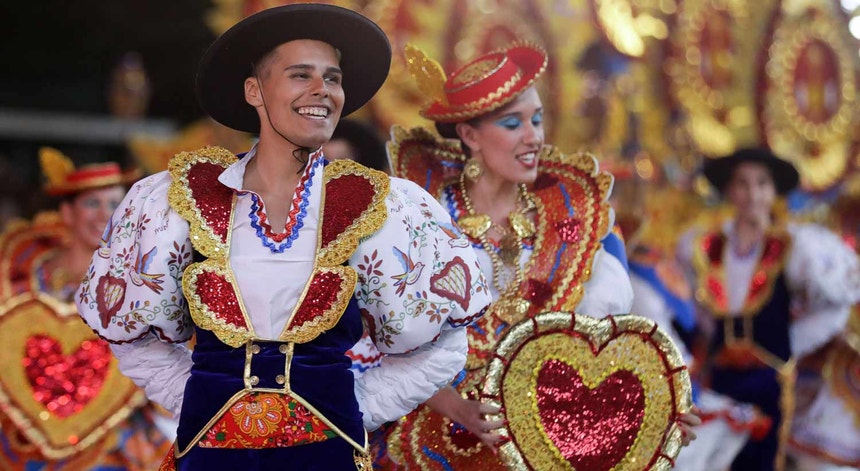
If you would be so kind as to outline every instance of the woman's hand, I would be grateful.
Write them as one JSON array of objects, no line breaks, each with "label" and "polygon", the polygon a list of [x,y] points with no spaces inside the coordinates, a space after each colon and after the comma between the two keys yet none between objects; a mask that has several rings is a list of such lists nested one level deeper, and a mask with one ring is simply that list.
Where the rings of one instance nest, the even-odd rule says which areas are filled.
[{"label": "woman's hand", "polygon": [[477,437],[486,445],[492,449],[498,444],[502,437],[494,431],[504,425],[503,420],[489,421],[483,419],[485,414],[496,414],[500,411],[498,407],[481,403],[480,401],[465,399],[452,387],[446,387],[440,391],[426,402],[430,408],[455,422],[460,424]]},{"label": "woman's hand", "polygon": [[696,439],[696,435],[692,428],[702,423],[701,416],[700,418],[701,413],[697,407],[693,406],[689,412],[678,415],[678,421],[679,427],[682,433],[682,446],[688,446],[692,441]]}]

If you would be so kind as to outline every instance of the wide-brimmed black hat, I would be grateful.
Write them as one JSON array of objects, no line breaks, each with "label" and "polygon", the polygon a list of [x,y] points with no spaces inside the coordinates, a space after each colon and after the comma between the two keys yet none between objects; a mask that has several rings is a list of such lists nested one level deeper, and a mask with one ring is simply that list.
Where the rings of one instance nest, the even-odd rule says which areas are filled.
[{"label": "wide-brimmed black hat", "polygon": [[341,51],[340,67],[343,71],[343,85],[345,101],[341,116],[346,116],[366,103],[382,85],[388,75],[391,59],[391,48],[385,33],[371,20],[351,10],[329,4],[293,4],[264,10],[242,20],[217,38],[204,55],[198,68],[196,87],[198,99],[203,109],[214,119],[224,125],[241,131],[257,133],[260,127],[259,118],[254,108],[246,102],[244,94],[244,80],[252,74],[252,65],[270,51],[289,40],[310,39],[326,42]]},{"label": "wide-brimmed black hat", "polygon": [[769,168],[777,191],[780,195],[784,195],[796,188],[799,182],[799,173],[791,163],[776,156],[769,150],[762,148],[745,148],[740,149],[729,155],[721,158],[706,159],[703,168],[704,175],[717,190],[723,192],[738,165],[747,162],[754,162],[764,165]]}]

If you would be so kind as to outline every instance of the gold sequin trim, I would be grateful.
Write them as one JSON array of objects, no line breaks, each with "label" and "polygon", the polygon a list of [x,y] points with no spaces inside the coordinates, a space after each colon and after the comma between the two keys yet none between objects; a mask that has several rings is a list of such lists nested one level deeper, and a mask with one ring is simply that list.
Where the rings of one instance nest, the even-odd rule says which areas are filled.
[{"label": "gold sequin trim", "polygon": [[577,370],[587,388],[594,389],[615,372],[623,370],[633,372],[643,386],[646,399],[642,424],[633,444],[625,456],[613,469],[618,471],[671,470],[672,461],[680,451],[681,431],[676,421],[678,415],[692,408],[692,390],[689,376],[680,353],[668,336],[657,328],[654,322],[646,318],[630,315],[596,319],[577,314],[561,312],[551,312],[538,315],[509,329],[498,348],[496,357],[490,362],[482,393],[491,405],[505,406],[505,414],[489,415],[488,420],[507,419],[508,425],[501,430],[501,436],[515,439],[499,447],[499,457],[511,469],[569,469],[570,465],[543,429],[535,393],[537,387],[535,371],[548,360],[560,360]]},{"label": "gold sequin trim", "polygon": [[[280,341],[303,343],[310,342],[326,331],[334,327],[340,320],[353,295],[358,277],[356,271],[350,266],[335,266],[333,267],[322,267],[315,269],[310,281],[306,286],[301,298],[279,338]],[[309,296],[317,296],[321,293],[309,292],[315,277],[324,273],[334,273],[340,276],[341,280],[336,297],[329,308],[313,319],[305,321],[300,325],[293,327],[292,322],[298,312],[305,303]],[[325,287],[319,289],[329,289]]]},{"label": "gold sequin trim", "polygon": [[169,163],[169,172],[173,180],[168,190],[168,200],[171,207],[184,219],[189,222],[190,230],[190,239],[195,249],[207,258],[213,258],[226,259],[229,248],[229,237],[226,243],[213,231],[205,217],[201,213],[195,202],[192,191],[189,185],[188,176],[192,166],[197,163],[212,163],[226,168],[238,161],[237,157],[232,153],[224,148],[211,146],[202,148],[192,152],[182,152],[174,156]]},{"label": "gold sequin trim", "polygon": [[[317,258],[320,266],[329,267],[340,265],[348,260],[356,250],[361,239],[371,235],[383,226],[387,218],[387,209],[384,201],[390,190],[390,179],[385,173],[370,169],[350,160],[337,160],[326,166],[324,172],[324,182],[326,187],[329,182],[346,175],[357,175],[367,180],[374,190],[374,194],[371,202],[365,210],[341,233],[325,247],[319,247]],[[325,192],[321,208],[325,208]],[[325,213],[320,219],[324,221]],[[322,236],[322,229],[318,234]]]},{"label": "gold sequin trim", "polygon": [[[189,265],[185,270],[182,277],[183,291],[186,297],[192,319],[200,328],[211,331],[223,342],[232,347],[237,348],[255,336],[251,322],[239,295],[235,278],[231,270],[225,264],[223,260],[210,259],[205,261]],[[199,297],[198,290],[197,277],[201,274],[209,272],[221,276],[230,283],[229,290],[225,295],[235,295],[235,300],[242,314],[245,323],[244,327],[234,325],[221,318],[209,308],[207,304]]]},{"label": "gold sequin trim", "polygon": [[[63,352],[67,354],[71,348],[79,346],[83,341],[97,339],[91,330],[78,319],[56,317],[49,306],[28,294],[6,303],[0,312],[0,340],[5,348],[0,351],[0,363],[3,367],[3,378],[0,383],[0,407],[11,422],[4,422],[4,426],[13,425],[38,451],[41,455],[50,460],[61,460],[80,453],[104,440],[108,433],[129,417],[135,409],[146,403],[145,395],[127,378],[119,373],[117,360],[113,357],[100,393],[84,406],[83,410],[65,418],[58,417],[46,410],[44,405],[32,397],[33,388],[21,364],[25,340],[33,335],[48,334],[60,343]],[[15,434],[10,430],[3,430],[8,437]]]}]

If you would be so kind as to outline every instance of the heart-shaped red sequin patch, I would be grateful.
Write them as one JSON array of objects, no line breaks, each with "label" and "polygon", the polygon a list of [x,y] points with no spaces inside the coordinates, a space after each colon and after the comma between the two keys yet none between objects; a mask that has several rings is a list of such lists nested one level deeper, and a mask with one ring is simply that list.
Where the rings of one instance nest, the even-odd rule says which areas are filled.
[{"label": "heart-shaped red sequin patch", "polygon": [[503,408],[504,413],[488,419],[507,419],[502,435],[513,439],[499,448],[499,456],[507,466],[516,469],[569,469],[599,471],[636,471],[668,469],[680,449],[681,434],[676,423],[678,415],[691,407],[691,390],[689,376],[679,353],[667,335],[657,329],[653,321],[637,316],[613,316],[600,320],[572,313],[553,312],[541,314],[513,326],[499,343],[496,356],[490,363],[482,394],[492,404]]},{"label": "heart-shaped red sequin patch", "polygon": [[28,379],[33,391],[33,397],[51,412],[61,418],[66,418],[81,411],[101,390],[110,365],[112,354],[106,342],[98,339],[86,340],[72,353],[68,355],[64,354],[60,343],[55,339],[46,335],[35,335],[25,341],[25,356],[22,361]]},{"label": "heart-shaped red sequin patch", "polygon": [[[573,468],[594,471],[607,471],[620,461],[632,445],[641,426],[645,405],[644,388],[636,375],[626,370],[617,371],[606,378],[597,388],[591,389],[586,386],[580,376],[573,367],[559,360],[549,360],[542,365],[538,373],[537,402],[540,419],[546,434]],[[604,449],[606,443],[613,443],[612,447]]]},{"label": "heart-shaped red sequin patch", "polygon": [[114,424],[129,416],[133,410],[145,401],[143,394],[130,380],[121,374],[107,344],[95,336],[90,328],[76,316],[63,316],[38,299],[24,298],[0,312],[0,345],[4,346],[4,354],[0,355],[0,406],[6,416],[31,444],[36,445],[43,456],[52,459],[60,459],[79,452],[81,447],[92,446],[104,437],[109,428],[106,424]]}]

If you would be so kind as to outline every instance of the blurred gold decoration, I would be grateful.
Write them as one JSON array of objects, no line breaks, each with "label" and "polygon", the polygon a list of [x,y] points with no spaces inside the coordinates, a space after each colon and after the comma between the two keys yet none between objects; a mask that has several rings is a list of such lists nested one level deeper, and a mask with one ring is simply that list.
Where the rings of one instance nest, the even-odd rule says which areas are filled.
[{"label": "blurred gold decoration", "polygon": [[41,147],[39,151],[40,166],[43,174],[47,179],[50,186],[59,186],[65,183],[68,175],[75,171],[75,166],[71,159],[58,150],[50,147]]},{"label": "blurred gold decoration", "polygon": [[779,155],[791,161],[798,167],[804,187],[811,190],[824,190],[839,182],[855,153],[853,145],[856,139],[857,101],[856,82],[857,42],[851,38],[843,16],[836,4],[828,1],[796,0],[784,2],[775,15],[773,35],[765,45],[769,55],[762,81],[764,87],[761,114],[766,143]]},{"label": "blurred gold decoration", "polygon": [[766,29],[761,16],[775,1],[750,2],[734,0],[691,0],[680,3],[676,26],[672,34],[670,54],[666,66],[669,79],[669,90],[684,114],[683,123],[696,149],[708,155],[715,156],[728,154],[740,145],[756,143],[758,139],[755,122],[751,119],[755,105],[755,64],[761,37]]},{"label": "blurred gold decoration", "polygon": [[368,3],[366,14],[380,25],[390,38],[394,54],[389,78],[370,104],[375,119],[384,129],[396,124],[407,128],[430,125],[418,113],[426,98],[409,73],[406,57],[400,53],[409,42],[440,62],[445,72],[453,72],[479,54],[506,46],[517,40],[530,41],[543,47],[549,55],[549,67],[536,84],[543,100],[547,141],[569,152],[594,142],[581,142],[576,133],[579,122],[577,114],[586,86],[583,76],[576,68],[577,62],[590,45],[604,39],[591,20],[592,0],[568,0],[557,2],[530,0],[495,0],[468,2],[457,0],[375,0]]},{"label": "blurred gold decoration", "polygon": [[246,152],[253,146],[253,139],[251,135],[228,128],[208,118],[204,118],[193,123],[182,130],[175,136],[168,139],[158,138],[146,135],[133,136],[127,144],[130,151],[141,166],[149,173],[156,173],[167,169],[168,160],[178,153],[207,146],[216,145],[227,149],[234,153]]},{"label": "blurred gold decoration", "polygon": [[439,102],[443,104],[447,102],[444,87],[446,80],[446,75],[440,64],[426,55],[422,50],[411,44],[407,44],[404,49],[408,71],[415,81],[421,93],[427,97],[428,102]]},{"label": "blurred gold decoration", "polygon": [[151,94],[151,88],[150,81],[143,66],[143,60],[139,53],[130,52],[125,54],[113,70],[108,87],[108,103],[111,114],[117,117],[127,119],[139,119],[145,116]]},{"label": "blurred gold decoration", "polygon": [[677,7],[674,0],[594,0],[595,17],[598,25],[602,28],[608,41],[621,53],[632,57],[641,58],[646,54],[649,39],[662,41],[668,37],[669,32],[666,19],[670,14],[674,13]]}]

